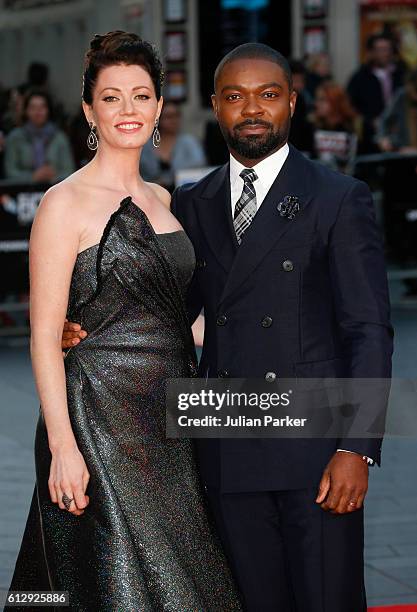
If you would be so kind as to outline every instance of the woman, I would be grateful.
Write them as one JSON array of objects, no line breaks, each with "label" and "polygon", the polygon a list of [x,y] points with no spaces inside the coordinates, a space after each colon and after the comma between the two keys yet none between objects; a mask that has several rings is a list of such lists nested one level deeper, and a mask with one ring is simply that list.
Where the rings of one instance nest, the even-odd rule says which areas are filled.
[{"label": "woman", "polygon": [[150,141],[145,145],[141,159],[141,174],[147,180],[155,181],[172,192],[175,186],[175,173],[180,170],[202,167],[206,165],[206,161],[203,149],[197,139],[190,134],[180,133],[181,115],[179,106],[173,102],[166,102],[162,110],[159,125],[161,139],[159,147],[153,147]]},{"label": "woman", "polygon": [[26,96],[24,102],[24,112],[25,122],[23,126],[13,129],[7,137],[5,149],[5,172],[6,178],[21,181],[47,183],[58,182],[74,171],[74,164],[68,138],[51,120],[52,108],[51,102],[47,94],[41,90],[31,90]]},{"label": "woman", "polygon": [[[30,251],[31,277],[32,361],[42,408],[35,443],[37,483],[12,585],[13,590],[48,589],[69,591],[71,608],[78,611],[160,611],[240,610],[226,562],[210,525],[199,486],[190,441],[165,438],[165,378],[188,377],[195,373],[195,351],[183,300],[195,264],[191,243],[169,209],[170,195],[159,186],[144,182],[138,172],[140,154],[146,141],[154,134],[161,110],[161,65],[152,47],[134,35],[118,31],[95,37],[87,54],[84,74],[83,107],[91,127],[90,146],[99,148],[92,162],[46,193],[33,226]],[[63,363],[60,345],[65,316],[84,325],[89,337],[68,352]]]},{"label": "woman", "polygon": [[327,81],[316,88],[315,109],[312,118],[315,129],[314,138],[316,156],[323,162],[341,170],[345,170],[356,154],[358,138],[358,122],[356,114],[350,104],[347,94],[341,86],[331,81]]}]

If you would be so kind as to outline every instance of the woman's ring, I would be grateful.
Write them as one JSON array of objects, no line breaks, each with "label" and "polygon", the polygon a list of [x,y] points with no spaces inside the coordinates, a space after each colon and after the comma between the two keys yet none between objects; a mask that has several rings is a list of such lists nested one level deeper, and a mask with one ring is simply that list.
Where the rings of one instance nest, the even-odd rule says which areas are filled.
[{"label": "woman's ring", "polygon": [[62,497],[62,502],[65,506],[66,509],[69,510],[72,502],[74,498],[70,498],[64,493]]}]

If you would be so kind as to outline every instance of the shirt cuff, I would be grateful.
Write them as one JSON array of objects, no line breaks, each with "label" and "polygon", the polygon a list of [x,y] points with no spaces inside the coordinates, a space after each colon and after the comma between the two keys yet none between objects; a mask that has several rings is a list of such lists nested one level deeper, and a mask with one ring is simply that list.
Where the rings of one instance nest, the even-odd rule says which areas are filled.
[{"label": "shirt cuff", "polygon": [[[369,457],[364,455],[362,458],[368,465],[372,465],[374,464],[374,460],[373,459]],[[337,449],[337,452],[343,452],[355,454],[360,454],[353,451],[348,450],[344,449]]]}]

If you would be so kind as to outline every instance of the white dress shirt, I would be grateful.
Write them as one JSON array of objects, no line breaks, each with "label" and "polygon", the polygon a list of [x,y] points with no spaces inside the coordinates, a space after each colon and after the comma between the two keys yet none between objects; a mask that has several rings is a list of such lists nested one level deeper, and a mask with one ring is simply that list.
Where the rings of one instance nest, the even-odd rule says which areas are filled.
[{"label": "white dress shirt", "polygon": [[[258,210],[282,168],[283,165],[286,160],[289,153],[289,147],[287,143],[277,151],[256,164],[252,169],[256,172],[258,178],[252,183],[256,193],[256,200]],[[230,154],[230,178],[232,217],[234,217],[235,206],[242,194],[244,182],[240,175],[241,171],[246,168]],[[375,462],[370,458],[363,455],[363,460],[372,465]],[[353,452],[343,449],[337,449],[338,452]]]},{"label": "white dress shirt", "polygon": [[[258,179],[252,183],[256,193],[256,202],[258,210],[278,175],[289,153],[289,147],[287,143],[277,151],[258,163],[252,169],[257,173]],[[235,207],[242,194],[244,183],[243,179],[239,176],[241,171],[246,168],[231,155],[230,158],[230,177],[232,216],[234,216]]]}]

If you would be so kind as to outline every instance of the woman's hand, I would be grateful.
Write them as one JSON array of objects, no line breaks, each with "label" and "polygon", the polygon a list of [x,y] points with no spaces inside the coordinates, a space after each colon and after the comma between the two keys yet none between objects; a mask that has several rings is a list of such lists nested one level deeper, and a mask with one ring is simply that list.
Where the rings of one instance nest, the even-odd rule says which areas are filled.
[{"label": "woman's hand", "polygon": [[[57,503],[62,510],[66,509],[74,515],[79,516],[83,514],[85,509],[89,503],[89,497],[85,493],[90,477],[85,461],[76,444],[69,446],[63,446],[52,451],[52,458],[48,483],[51,499],[53,503]],[[72,501],[67,509],[62,500],[64,494]]]}]

